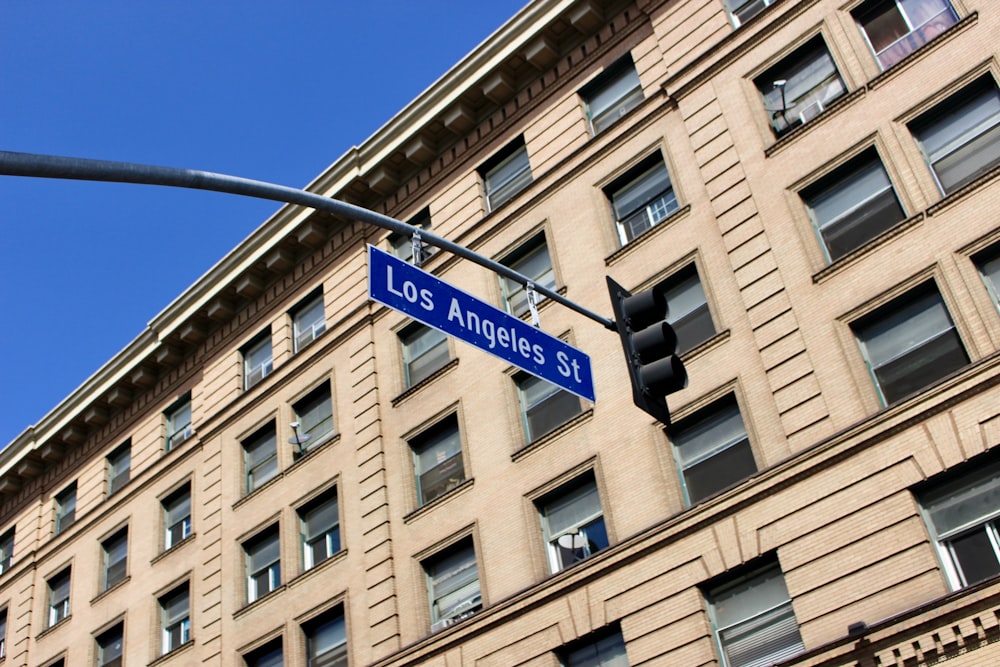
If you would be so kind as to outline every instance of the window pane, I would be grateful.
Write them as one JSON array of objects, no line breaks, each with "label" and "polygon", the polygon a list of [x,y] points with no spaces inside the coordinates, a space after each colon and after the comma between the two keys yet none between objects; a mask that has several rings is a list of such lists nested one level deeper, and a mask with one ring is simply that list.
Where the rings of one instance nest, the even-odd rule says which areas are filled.
[{"label": "window pane", "polygon": [[313,446],[320,442],[333,432],[332,400],[329,384],[325,383],[293,406],[296,418],[299,423],[299,435],[308,435],[308,441],[303,443],[307,447]]},{"label": "window pane", "polygon": [[964,584],[968,586],[1000,574],[1000,563],[995,549],[984,526],[948,541]]},{"label": "window pane", "polygon": [[852,13],[868,40],[883,70],[889,68],[957,22],[957,15],[946,0],[870,0]]},{"label": "window pane", "polygon": [[166,450],[168,451],[181,443],[191,435],[191,423],[192,421],[190,400],[187,400],[167,414],[167,429]]},{"label": "window pane", "polygon": [[945,194],[951,193],[999,164],[1000,158],[1000,92],[992,78],[986,76],[949,98],[910,125],[924,152]]},{"label": "window pane", "polygon": [[594,134],[599,133],[641,102],[643,97],[640,81],[631,58],[627,57],[613,65],[580,93],[586,102],[587,112]]},{"label": "window pane", "polygon": [[703,342],[715,334],[715,329],[699,277],[694,265],[690,265],[657,286],[667,300],[668,312],[667,321],[673,328],[677,336],[677,353],[682,354]]},{"label": "window pane", "polygon": [[438,557],[425,565],[432,603],[432,619],[436,621],[453,617],[476,610],[481,606],[480,590],[475,555],[472,545],[468,545]]},{"label": "window pane", "polygon": [[452,419],[419,438],[411,445],[414,452],[419,495],[421,504],[425,504],[461,484],[465,480],[460,438],[457,426]]},{"label": "window pane", "polygon": [[622,243],[628,243],[672,214],[678,207],[666,167],[661,155],[657,154],[642,163],[606,188],[605,193],[610,199],[617,223]]},{"label": "window pane", "polygon": [[505,149],[509,154],[496,165],[486,170],[483,175],[487,199],[488,209],[493,210],[502,203],[512,197],[531,182],[532,177],[526,149],[523,142]]},{"label": "window pane", "polygon": [[446,336],[441,331],[419,324],[404,331],[401,335],[407,387],[413,386],[431,375],[450,361]]},{"label": "window pane", "polygon": [[753,80],[760,93],[774,131],[778,136],[816,117],[831,103],[846,93],[846,88],[822,37],[816,37]]},{"label": "window pane", "polygon": [[620,631],[617,630],[581,644],[566,652],[563,661],[566,667],[628,667],[625,645]]},{"label": "window pane", "polygon": [[325,330],[325,321],[324,304],[322,294],[297,311],[293,318],[294,351],[297,352],[307,345]]},{"label": "window pane", "polygon": [[254,344],[244,351],[244,388],[249,389],[259,382],[270,373],[273,367],[271,341],[269,337]]},{"label": "window pane", "polygon": [[247,491],[253,491],[278,474],[278,455],[276,439],[272,425],[263,432],[253,436],[243,444],[246,458]]},{"label": "window pane", "polygon": [[526,425],[528,442],[532,442],[546,434],[580,413],[581,409],[580,400],[575,395],[565,391],[545,380],[529,375],[520,375],[517,380],[522,408]]},{"label": "window pane", "polygon": [[[555,289],[556,285],[553,267],[544,236],[539,236],[529,241],[511,257],[502,261],[503,264],[531,279],[537,285],[550,289]],[[523,285],[506,277],[502,277],[501,282],[507,302],[508,311],[518,317],[528,311],[527,294]]]}]

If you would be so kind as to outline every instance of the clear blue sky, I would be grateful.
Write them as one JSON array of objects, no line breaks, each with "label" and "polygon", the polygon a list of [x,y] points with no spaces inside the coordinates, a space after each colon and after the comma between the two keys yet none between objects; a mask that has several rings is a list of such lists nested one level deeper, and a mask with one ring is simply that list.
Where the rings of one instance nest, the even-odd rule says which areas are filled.
[{"label": "clear blue sky", "polygon": [[[302,187],[353,146],[358,145],[518,11],[528,0],[360,0],[247,0],[0,0],[0,149],[125,161],[208,170]],[[0,177],[0,448],[40,419],[143,331],[148,322],[277,209],[276,204],[215,193],[131,185]]]}]

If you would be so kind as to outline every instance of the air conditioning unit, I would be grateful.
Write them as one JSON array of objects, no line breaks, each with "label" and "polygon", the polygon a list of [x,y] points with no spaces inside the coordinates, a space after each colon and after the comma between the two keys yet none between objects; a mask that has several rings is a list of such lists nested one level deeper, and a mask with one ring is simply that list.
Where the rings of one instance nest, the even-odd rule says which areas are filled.
[{"label": "air conditioning unit", "polygon": [[191,437],[194,433],[193,429],[189,426],[182,431],[175,433],[170,440],[170,446],[175,447],[181,444]]},{"label": "air conditioning unit", "polygon": [[808,122],[817,116],[824,110],[824,106],[820,100],[816,100],[816,101],[803,108],[799,113],[799,117],[804,124]]},{"label": "air conditioning unit", "polygon": [[296,349],[300,349],[304,346],[313,341],[317,335],[313,328],[309,328],[299,333],[295,340]]},{"label": "air conditioning unit", "polygon": [[431,628],[431,632],[436,632],[441,630],[451,625],[456,622],[456,619],[450,618],[444,618],[432,624]]},{"label": "air conditioning unit", "polygon": [[460,603],[450,610],[450,615],[435,622],[430,629],[435,632],[454,624],[460,621],[470,617],[482,608],[481,597],[481,593],[476,593],[475,595]]}]

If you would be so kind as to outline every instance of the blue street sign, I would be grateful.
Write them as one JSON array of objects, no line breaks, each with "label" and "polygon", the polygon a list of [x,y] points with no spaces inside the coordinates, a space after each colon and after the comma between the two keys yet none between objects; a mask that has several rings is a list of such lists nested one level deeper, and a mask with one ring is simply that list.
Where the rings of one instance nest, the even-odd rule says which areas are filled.
[{"label": "blue street sign", "polygon": [[591,401],[595,400],[592,372],[589,356],[559,339],[485,302],[390,254],[368,245],[369,297],[416,320],[496,356],[523,370]]}]

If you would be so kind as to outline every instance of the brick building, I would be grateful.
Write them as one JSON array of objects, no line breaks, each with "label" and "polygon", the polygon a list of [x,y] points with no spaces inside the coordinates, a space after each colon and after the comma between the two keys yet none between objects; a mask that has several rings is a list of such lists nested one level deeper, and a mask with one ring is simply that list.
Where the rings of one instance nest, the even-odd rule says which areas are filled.
[{"label": "brick building", "polygon": [[[632,290],[659,289],[667,299],[691,382],[670,399],[674,421],[668,429],[634,407],[616,334],[550,300],[538,305],[541,326],[591,355],[598,399],[591,404],[367,300],[366,244],[409,257],[411,239],[294,205],[283,208],[157,317],[134,342],[0,453],[0,634],[6,665],[663,665],[984,665],[1000,663],[1000,388],[1000,8],[986,0],[535,0],[365,142],[318,176],[308,189],[410,221],[511,267],[596,313],[610,313],[605,274]],[[431,247],[423,268],[485,300],[528,319],[524,287]]]}]

